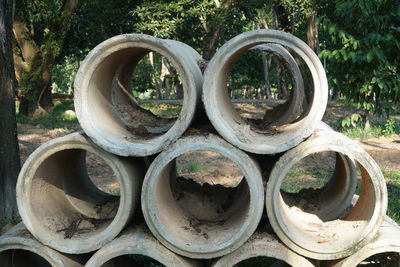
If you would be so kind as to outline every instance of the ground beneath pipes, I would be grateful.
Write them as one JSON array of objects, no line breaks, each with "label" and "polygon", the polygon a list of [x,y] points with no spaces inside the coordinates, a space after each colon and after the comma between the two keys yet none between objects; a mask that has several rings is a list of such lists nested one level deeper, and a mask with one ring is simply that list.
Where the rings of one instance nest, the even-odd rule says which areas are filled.
[{"label": "ground beneath pipes", "polygon": [[[390,170],[400,171],[400,135],[393,135],[389,137],[372,138],[363,140],[357,139],[360,144],[377,162],[380,167],[385,171],[392,171]],[[47,129],[27,124],[18,123],[17,127],[21,157],[21,163],[25,162],[28,156],[40,145],[54,138],[62,136],[82,128],[77,124],[73,125],[66,129]],[[97,184],[99,184],[107,191],[115,191],[118,187],[118,183],[113,179],[110,171],[105,170],[95,161],[89,162],[95,171],[93,178]],[[357,109],[349,108],[342,104],[329,104],[323,120],[328,123],[347,116],[355,112]],[[257,104],[249,104],[241,103],[235,104],[236,108],[242,112],[244,117],[262,118],[264,108],[259,108]],[[191,177],[200,181],[200,183],[204,183],[204,177],[208,176],[212,176],[212,171],[208,171],[202,172],[191,172]],[[236,177],[236,170],[234,171],[228,166],[218,169],[218,172],[225,172],[224,175]],[[225,182],[218,179],[219,175],[215,175],[215,178],[212,178],[213,182],[223,184]],[[188,162],[193,161],[195,162],[207,160],[200,158],[198,159],[192,158],[185,161]],[[232,182],[241,178],[230,178],[228,183],[225,183],[227,185]],[[168,110],[167,105],[164,109]],[[307,179],[313,179],[311,176]],[[174,113],[167,111],[171,114]]]}]

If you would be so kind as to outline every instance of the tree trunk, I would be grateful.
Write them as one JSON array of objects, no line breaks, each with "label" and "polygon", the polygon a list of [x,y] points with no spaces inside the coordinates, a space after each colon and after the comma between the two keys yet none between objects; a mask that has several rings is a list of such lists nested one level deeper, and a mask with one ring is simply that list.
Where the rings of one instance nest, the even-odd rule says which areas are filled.
[{"label": "tree trunk", "polygon": [[311,14],[307,19],[307,26],[306,30],[307,44],[312,48],[314,52],[318,55],[320,51],[319,47],[318,30],[316,21],[317,15],[317,11],[313,10]]},{"label": "tree trunk", "polygon": [[[221,33],[222,28],[224,23],[220,23],[215,26],[213,30],[209,31],[206,37],[206,40],[205,45],[203,51],[203,58],[207,60],[210,60],[214,54],[216,50],[217,46],[217,42]],[[225,8],[224,12],[225,16],[230,10],[232,6],[233,2],[233,0],[226,0],[222,5],[219,1],[215,1],[216,7],[219,8]],[[208,30],[207,26],[204,28]],[[221,19],[220,21],[225,21]]]},{"label": "tree trunk", "polygon": [[3,224],[18,215],[15,190],[17,177],[20,169],[20,162],[15,113],[14,86],[15,82],[13,56],[12,51],[12,26],[14,6],[14,0],[0,0],[0,36],[3,38],[0,38],[0,112],[1,116],[0,123],[0,209],[0,224]]}]

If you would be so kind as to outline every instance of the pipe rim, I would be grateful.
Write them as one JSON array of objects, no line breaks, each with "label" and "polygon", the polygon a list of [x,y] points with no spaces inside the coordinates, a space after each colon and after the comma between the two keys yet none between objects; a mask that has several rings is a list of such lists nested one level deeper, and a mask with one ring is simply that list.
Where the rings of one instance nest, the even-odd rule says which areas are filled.
[{"label": "pipe rim", "polygon": [[[143,182],[141,199],[142,209],[146,223],[150,230],[159,241],[168,248],[181,255],[193,258],[212,258],[224,255],[240,247],[255,231],[261,218],[264,204],[264,198],[262,177],[261,172],[256,162],[251,159],[248,155],[232,146],[216,136],[210,134],[208,137],[201,136],[191,137],[180,139],[169,148],[161,153],[152,163],[147,172]],[[248,210],[245,214],[251,214],[252,220],[247,218],[241,226],[239,231],[237,231],[224,241],[217,245],[213,246],[209,244],[206,246],[194,246],[183,241],[172,234],[168,231],[163,231],[163,225],[160,218],[155,211],[158,210],[157,205],[146,200],[155,198],[155,188],[158,180],[166,177],[159,178],[161,172],[170,162],[179,156],[187,152],[200,150],[209,150],[220,154],[232,161],[242,172],[247,183],[250,197]],[[191,147],[191,143],[195,143],[197,147],[195,149]],[[259,200],[254,196],[260,195]]]},{"label": "pipe rim", "polygon": [[[211,122],[218,132],[228,141],[241,149],[258,154],[272,154],[285,151],[297,145],[304,139],[309,136],[322,118],[327,104],[328,92],[327,79],[322,65],[315,53],[301,40],[287,33],[274,30],[256,30],[241,34],[233,38],[220,48],[209,63],[204,75],[203,92],[202,98],[208,116]],[[249,125],[241,126],[239,122],[235,121],[234,116],[222,110],[219,92],[226,91],[226,82],[227,76],[230,70],[226,71],[227,65],[231,63],[236,53],[264,43],[273,43],[288,47],[298,54],[306,63],[312,75],[314,83],[313,98],[308,110],[302,115],[300,120],[288,126],[288,131],[271,136],[266,136],[250,130]],[[226,109],[231,104],[230,100],[225,92]],[[230,115],[229,123],[225,118]]]},{"label": "pipe rim", "polygon": [[[18,209],[23,222],[30,233],[42,243],[65,253],[75,253],[80,254],[89,252],[99,248],[117,236],[131,217],[132,213],[129,208],[132,206],[132,200],[128,197],[131,194],[128,189],[134,186],[132,182],[121,178],[122,175],[128,176],[121,163],[117,161],[111,161],[108,157],[115,158],[117,157],[106,152],[92,143],[80,133],[73,133],[66,136],[54,139],[42,145],[29,156],[21,170],[18,178],[16,191]],[[97,234],[85,238],[85,245],[78,240],[61,238],[59,234],[53,233],[49,236],[50,231],[42,224],[40,219],[35,215],[34,210],[35,203],[31,202],[31,188],[36,172],[45,160],[59,152],[72,149],[78,149],[90,152],[102,158],[111,167],[120,186],[120,194],[118,210],[115,216],[104,229]],[[76,242],[80,243],[79,247],[76,247]]]},{"label": "pipe rim", "polygon": [[[196,65],[197,71],[193,66],[195,55],[192,51],[174,43],[170,40],[165,40],[143,34],[122,34],[111,38],[97,45],[87,56],[81,65],[78,71],[74,82],[75,94],[74,103],[77,116],[82,128],[89,137],[98,145],[108,151],[121,156],[147,156],[159,152],[182,135],[188,127],[193,119],[196,109],[200,90],[197,81],[202,74]],[[165,133],[159,136],[145,141],[141,140],[134,142],[129,141],[125,138],[116,137],[109,133],[99,130],[93,119],[97,114],[91,115],[91,102],[95,101],[90,99],[89,91],[95,89],[88,89],[92,79],[103,62],[122,50],[135,48],[147,49],[150,52],[155,52],[170,60],[172,64],[176,69],[178,74],[181,78],[183,86],[183,100],[181,112],[171,128]],[[111,112],[106,111],[107,114]]]},{"label": "pipe rim", "polygon": [[[315,246],[311,249],[298,244],[293,235],[288,234],[290,226],[285,223],[281,212],[280,195],[280,186],[285,176],[290,169],[297,161],[294,156],[299,151],[304,147],[303,143],[287,152],[280,158],[271,171],[270,178],[266,187],[266,204],[267,214],[271,225],[281,240],[289,247],[300,254],[314,259],[327,260],[342,258],[351,255],[372,240],[378,231],[386,213],[387,205],[387,193],[385,181],[379,167],[369,154],[360,148],[351,140],[338,133],[331,132],[332,136],[316,135],[321,141],[320,145],[302,150],[303,156],[300,160],[314,153],[325,151],[333,151],[344,155],[357,162],[367,171],[370,181],[373,185],[375,201],[375,207],[367,225],[352,243],[328,252],[326,247],[319,249]],[[339,147],[334,139],[335,136],[341,139]],[[376,176],[370,174],[375,171]],[[321,134],[327,132],[322,130]],[[368,178],[363,176],[363,180]]]}]

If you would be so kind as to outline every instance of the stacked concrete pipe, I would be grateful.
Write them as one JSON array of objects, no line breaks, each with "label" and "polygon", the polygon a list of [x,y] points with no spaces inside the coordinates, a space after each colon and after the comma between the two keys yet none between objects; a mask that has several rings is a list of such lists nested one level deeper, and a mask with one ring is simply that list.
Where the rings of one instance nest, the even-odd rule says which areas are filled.
[{"label": "stacked concrete pipe", "polygon": [[28,231],[22,223],[20,223],[0,237],[0,262],[1,266],[20,267],[30,266],[41,267],[55,266],[64,267],[83,267],[89,256],[83,255],[70,255],[62,253],[43,245],[34,238]]},{"label": "stacked concrete pipe", "polygon": [[[96,145],[82,133],[75,133],[55,139],[41,146],[30,155],[21,170],[17,185],[17,202],[20,215],[28,230],[42,243],[65,253],[86,253],[96,250],[109,242],[118,235],[130,220],[135,210],[140,194],[140,187],[145,170],[141,159],[136,158],[124,158],[108,153]],[[101,191],[93,184],[88,176],[85,165],[85,158],[86,152],[91,152],[103,159],[112,169],[120,185],[120,198]],[[71,237],[67,231],[75,231]]]},{"label": "stacked concrete pipe", "polygon": [[[134,255],[143,255],[167,266],[231,266],[251,258],[263,256],[277,259],[275,266],[318,266],[319,259],[322,266],[353,266],[371,255],[385,251],[399,252],[398,228],[381,226],[387,207],[387,194],[383,175],[374,160],[351,140],[320,123],[327,104],[328,87],[325,72],[317,56],[303,41],[289,34],[273,30],[258,30],[240,34],[221,47],[209,63],[203,76],[198,64],[202,59],[196,51],[183,43],[140,34],[124,34],[106,40],[92,50],[81,65],[75,80],[75,107],[78,119],[84,131],[53,140],[39,147],[26,161],[19,176],[17,186],[17,199],[19,211],[27,230],[20,226],[0,238],[0,262],[13,267],[9,261],[12,251],[31,251],[47,264],[55,266],[81,266],[88,255],[76,256],[97,250],[85,266],[130,266]],[[255,129],[234,110],[227,89],[227,78],[234,64],[243,53],[251,48],[275,55],[292,74],[293,89],[287,102],[266,113],[264,117],[268,130]],[[181,177],[177,177],[176,159],[185,153],[205,150],[216,152],[234,163],[244,175],[233,191],[233,199],[223,211],[204,213],[208,206],[192,199],[188,209],[178,203]],[[125,88],[130,88],[133,71],[143,57],[150,52],[158,53],[172,63],[181,79],[184,93],[182,107],[177,120],[161,119],[149,124],[141,120],[142,116],[154,116],[138,108],[138,103]],[[329,182],[309,198],[301,196],[301,203],[312,204],[316,209],[310,210],[302,206],[296,197],[281,191],[282,180],[292,167],[303,158],[322,151],[332,151],[336,153],[334,172]],[[112,169],[120,185],[120,198],[101,191],[89,180],[85,165],[85,155],[88,151],[102,158]],[[199,125],[202,99],[208,117],[214,129],[186,129]],[[357,175],[356,166],[361,171],[362,187],[358,201],[352,201],[356,192]],[[306,85],[299,59],[305,63],[312,81]],[[152,155],[155,159],[150,163],[147,158],[137,158]],[[270,232],[265,230],[266,224],[271,226]],[[145,130],[146,135],[140,134],[138,129]],[[221,194],[228,195],[225,187]],[[144,222],[147,226],[137,226]],[[141,219],[139,205],[143,214]]]}]

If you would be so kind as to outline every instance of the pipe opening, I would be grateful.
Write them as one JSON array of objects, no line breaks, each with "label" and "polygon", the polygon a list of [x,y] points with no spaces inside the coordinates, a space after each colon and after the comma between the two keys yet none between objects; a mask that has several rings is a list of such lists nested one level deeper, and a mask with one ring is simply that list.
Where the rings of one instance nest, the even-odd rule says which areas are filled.
[{"label": "pipe opening", "polygon": [[[38,220],[37,225],[44,227],[43,231],[51,235],[56,239],[85,239],[89,236],[95,235],[102,231],[111,223],[119,208],[120,201],[120,197],[102,191],[91,181],[90,175],[93,175],[93,169],[90,153],[87,158],[85,149],[70,149],[60,150],[45,158],[32,176],[32,184],[30,188],[30,201],[31,211],[34,216],[32,219]],[[103,162],[110,166],[108,161],[103,157]]]},{"label": "pipe opening", "polygon": [[[271,134],[271,130],[277,126],[292,123],[302,115],[306,106],[306,102],[303,103],[304,85],[302,74],[297,63],[302,60],[292,56],[288,48],[276,44],[268,43],[267,44],[257,45],[242,53],[234,64],[229,74],[226,87],[230,96],[232,105],[240,116],[243,122],[250,124],[250,129],[256,132],[267,134]],[[245,68],[251,61],[252,68]]]},{"label": "pipe opening", "polygon": [[252,257],[244,260],[232,266],[237,267],[243,267],[260,266],[264,267],[271,266],[288,267],[292,266],[288,264],[281,260],[270,257],[263,256],[259,256],[257,257]]},{"label": "pipe opening", "polygon": [[[299,184],[292,184],[290,189],[295,192],[289,192],[287,183],[282,182],[278,212],[278,219],[291,239],[299,246],[306,248],[310,247],[325,253],[342,251],[343,247],[351,247],[367,236],[372,226],[370,222],[376,210],[376,197],[375,188],[369,172],[358,161],[356,167],[347,155],[330,151],[324,151],[309,155],[296,162],[296,166],[306,166],[311,162],[310,172],[300,168],[296,169],[290,168],[286,175],[286,179],[296,173],[302,178],[301,183],[313,173],[324,176],[319,178],[323,183],[317,181],[316,188],[302,188],[298,190],[293,190]],[[361,175],[358,186],[356,175],[358,171]],[[358,201],[356,193],[360,194]]]},{"label": "pipe opening", "polygon": [[118,180],[114,172],[104,159],[97,155],[86,150],[85,163],[86,161],[86,168],[88,176],[90,180],[98,189],[107,194],[114,196],[120,196],[120,185]]},{"label": "pipe opening", "polygon": [[386,253],[381,253],[373,255],[364,260],[358,264],[356,265],[362,267],[366,266],[371,267],[396,267],[400,266],[400,253],[396,252],[384,252]]},{"label": "pipe opening", "polygon": [[[249,187],[242,173],[235,163],[218,153],[213,151],[202,150],[200,151],[191,151],[183,154],[176,159],[176,163],[172,162],[168,165],[169,173],[169,193],[163,192],[160,201],[164,203],[174,203],[172,208],[165,212],[160,213],[161,219],[166,225],[173,216],[181,222],[171,230],[177,235],[186,243],[197,243],[196,245],[205,246],[210,243],[221,242],[220,237],[230,233],[234,228],[239,227],[244,221],[250,204]],[[160,189],[164,187],[164,181],[159,182]]]},{"label": "pipe opening", "polygon": [[153,258],[144,255],[134,254],[130,254],[128,255],[122,255],[114,258],[101,265],[103,267],[131,267],[129,266],[146,267],[150,266],[153,267],[160,267],[165,266]]},{"label": "pipe opening", "polygon": [[145,54],[130,62],[123,62],[117,69],[114,77],[112,81],[111,92],[111,100],[113,107],[124,126],[132,135],[142,139],[150,139],[155,137],[168,131],[175,122],[182,108],[183,96],[184,95],[183,84],[177,70],[169,59],[159,53],[148,50]]},{"label": "pipe opening", "polygon": [[43,267],[51,267],[52,265],[45,259],[39,255],[33,252],[27,250],[17,249],[9,249],[11,250],[7,250],[0,252],[0,260],[1,266],[6,267],[24,267],[28,266]]}]

